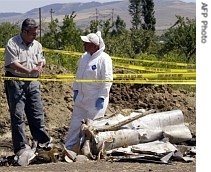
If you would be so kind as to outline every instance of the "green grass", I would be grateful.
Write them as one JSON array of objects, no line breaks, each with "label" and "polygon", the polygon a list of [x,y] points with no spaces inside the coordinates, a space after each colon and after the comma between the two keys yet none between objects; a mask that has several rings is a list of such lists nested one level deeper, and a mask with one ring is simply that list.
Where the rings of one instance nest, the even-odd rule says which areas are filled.
[{"label": "green grass", "polygon": [[190,92],[196,92],[196,85],[172,85],[172,88],[178,90],[179,89],[183,89]]}]

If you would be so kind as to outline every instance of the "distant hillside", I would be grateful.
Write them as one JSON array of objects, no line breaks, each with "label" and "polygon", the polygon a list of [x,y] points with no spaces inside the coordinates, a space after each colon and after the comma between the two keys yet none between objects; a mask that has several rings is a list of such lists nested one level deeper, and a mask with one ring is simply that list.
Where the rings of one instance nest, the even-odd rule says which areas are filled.
[{"label": "distant hillside", "polygon": [[5,19],[3,18],[13,17],[18,15],[22,15],[22,13],[0,13],[0,19],[2,18]]},{"label": "distant hillside", "polygon": [[[43,22],[50,22],[51,16],[50,10],[52,9],[52,16],[55,20],[56,17],[61,23],[65,15],[70,14],[75,11],[76,16],[75,20],[77,27],[84,28],[88,27],[90,20],[94,20],[96,19],[101,20],[105,20],[109,18],[113,18],[115,20],[118,14],[126,23],[128,28],[131,27],[131,17],[128,12],[129,0],[124,0],[122,1],[117,1],[104,3],[94,2],[94,1],[86,3],[60,3],[52,4],[45,6],[41,7],[41,16]],[[196,18],[196,3],[186,3],[179,0],[154,0],[155,6],[156,28],[158,30],[162,30],[167,28],[171,26],[176,20],[175,15],[178,15],[190,18]],[[39,8],[35,8],[23,14],[21,13],[0,13],[0,22],[4,22],[6,21],[13,22],[17,22],[21,23],[24,18],[29,17],[35,18],[37,21],[39,18]]]}]

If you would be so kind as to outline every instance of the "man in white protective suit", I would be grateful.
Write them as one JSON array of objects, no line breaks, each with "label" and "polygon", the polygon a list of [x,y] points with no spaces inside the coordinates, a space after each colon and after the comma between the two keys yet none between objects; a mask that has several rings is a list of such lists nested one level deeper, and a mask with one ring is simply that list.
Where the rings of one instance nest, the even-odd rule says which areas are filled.
[{"label": "man in white protective suit", "polygon": [[96,33],[91,33],[86,36],[81,36],[81,38],[84,43],[85,52],[82,56],[79,61],[76,77],[77,80],[109,80],[112,82],[77,82],[73,83],[73,87],[74,93],[73,97],[74,103],[74,107],[71,119],[71,123],[68,132],[65,144],[65,147],[70,150],[77,152],[77,149],[80,144],[80,131],[81,121],[88,118],[93,120],[104,116],[109,102],[109,95],[110,89],[112,85],[113,75],[113,69],[111,57],[106,53],[104,52],[105,48],[104,42],[101,36],[101,32],[99,31]]}]

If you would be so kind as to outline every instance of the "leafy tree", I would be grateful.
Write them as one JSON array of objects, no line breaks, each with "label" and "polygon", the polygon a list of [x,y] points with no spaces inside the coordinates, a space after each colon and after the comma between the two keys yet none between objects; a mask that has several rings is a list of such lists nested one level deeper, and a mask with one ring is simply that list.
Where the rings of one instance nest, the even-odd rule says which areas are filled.
[{"label": "leafy tree", "polygon": [[164,54],[172,51],[175,50],[181,54],[184,54],[186,58],[186,63],[190,62],[191,59],[195,57],[196,49],[196,20],[194,19],[185,18],[180,16],[176,16],[177,20],[174,25],[170,27],[166,33],[164,35],[164,43],[165,41],[163,48],[161,49],[161,53]]},{"label": "leafy tree", "polygon": [[129,0],[130,4],[129,5],[129,14],[130,14],[132,18],[131,25],[132,23],[132,28],[135,29],[139,29],[141,27],[142,19],[142,0]]},{"label": "leafy tree", "polygon": [[65,15],[64,19],[63,20],[63,24],[64,25],[60,26],[61,32],[60,31],[61,36],[61,40],[63,49],[70,49],[72,51],[76,51],[80,50],[81,45],[82,45],[80,37],[81,33],[81,31],[80,30],[76,28],[76,23],[75,25],[74,19],[76,16],[73,11],[71,14],[72,15]]},{"label": "leafy tree", "polygon": [[99,21],[93,20],[91,20],[90,23],[90,27],[89,28],[90,32],[95,33],[99,30],[98,29]]},{"label": "leafy tree", "polygon": [[131,45],[134,52],[137,55],[141,53],[146,52],[150,46],[150,45],[154,39],[154,35],[155,27],[156,20],[154,16],[154,4],[153,0],[129,0],[130,3],[129,8],[129,12],[132,17],[132,22],[131,20],[132,25],[131,32]]},{"label": "leafy tree", "polygon": [[119,15],[118,14],[116,21],[114,23],[114,27],[112,31],[112,35],[119,35],[123,34],[126,30],[126,22],[125,24],[124,20],[121,19]]},{"label": "leafy tree", "polygon": [[4,23],[0,23],[0,47],[4,48],[8,40],[13,36],[19,33],[20,33],[20,25],[19,27],[18,23],[12,24],[14,23],[6,22],[2,22]]},{"label": "leafy tree", "polygon": [[131,25],[132,23],[132,28],[135,29],[143,28],[145,30],[155,31],[156,17],[155,19],[154,12],[155,14],[154,7],[154,1],[152,0],[129,0],[130,4],[129,5],[129,12],[132,18]]},{"label": "leafy tree", "polygon": [[109,37],[111,28],[113,27],[113,24],[111,23],[111,19],[107,19],[106,21],[102,21],[100,22],[100,26],[102,29],[103,35],[104,33],[104,38],[105,38]]},{"label": "leafy tree", "polygon": [[154,4],[153,0],[142,0],[142,6],[143,10],[142,11],[142,15],[144,22],[142,25],[142,28],[145,30],[155,31],[156,18],[154,16],[155,11],[154,10]]},{"label": "leafy tree", "polygon": [[136,29],[138,30],[133,29],[135,30],[131,30],[131,45],[133,50],[137,57],[137,55],[143,53],[147,51],[151,43],[152,37],[153,39],[153,34],[152,32],[141,29]]},{"label": "leafy tree", "polygon": [[131,45],[131,35],[129,31],[126,31],[122,34],[118,35],[114,35],[110,38],[112,39],[106,39],[106,51],[111,55],[113,55],[123,57],[134,57],[135,55]]},{"label": "leafy tree", "polygon": [[61,49],[61,41],[59,31],[60,31],[58,25],[58,19],[54,19],[56,20],[52,20],[49,24],[48,29],[49,29],[44,35],[42,39],[43,40],[42,43],[44,47],[52,49]]}]

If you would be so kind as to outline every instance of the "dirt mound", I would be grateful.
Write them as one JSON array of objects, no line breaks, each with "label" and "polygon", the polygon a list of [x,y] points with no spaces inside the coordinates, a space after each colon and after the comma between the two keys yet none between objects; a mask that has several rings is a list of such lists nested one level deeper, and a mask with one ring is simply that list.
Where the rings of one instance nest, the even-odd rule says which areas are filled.
[{"label": "dirt mound", "polygon": [[114,84],[112,87],[111,91],[110,106],[115,107],[116,110],[120,109],[124,109],[126,107],[129,109],[141,109],[139,108],[148,109],[154,109],[158,112],[162,112],[167,111],[179,109],[183,112],[185,118],[185,122],[189,123],[191,128],[192,132],[195,132],[195,125],[196,121],[195,115],[196,111],[195,104],[196,99],[195,101],[196,96],[195,93],[186,91],[187,90],[175,90],[169,85],[146,85],[136,84],[132,85],[128,84]]}]

